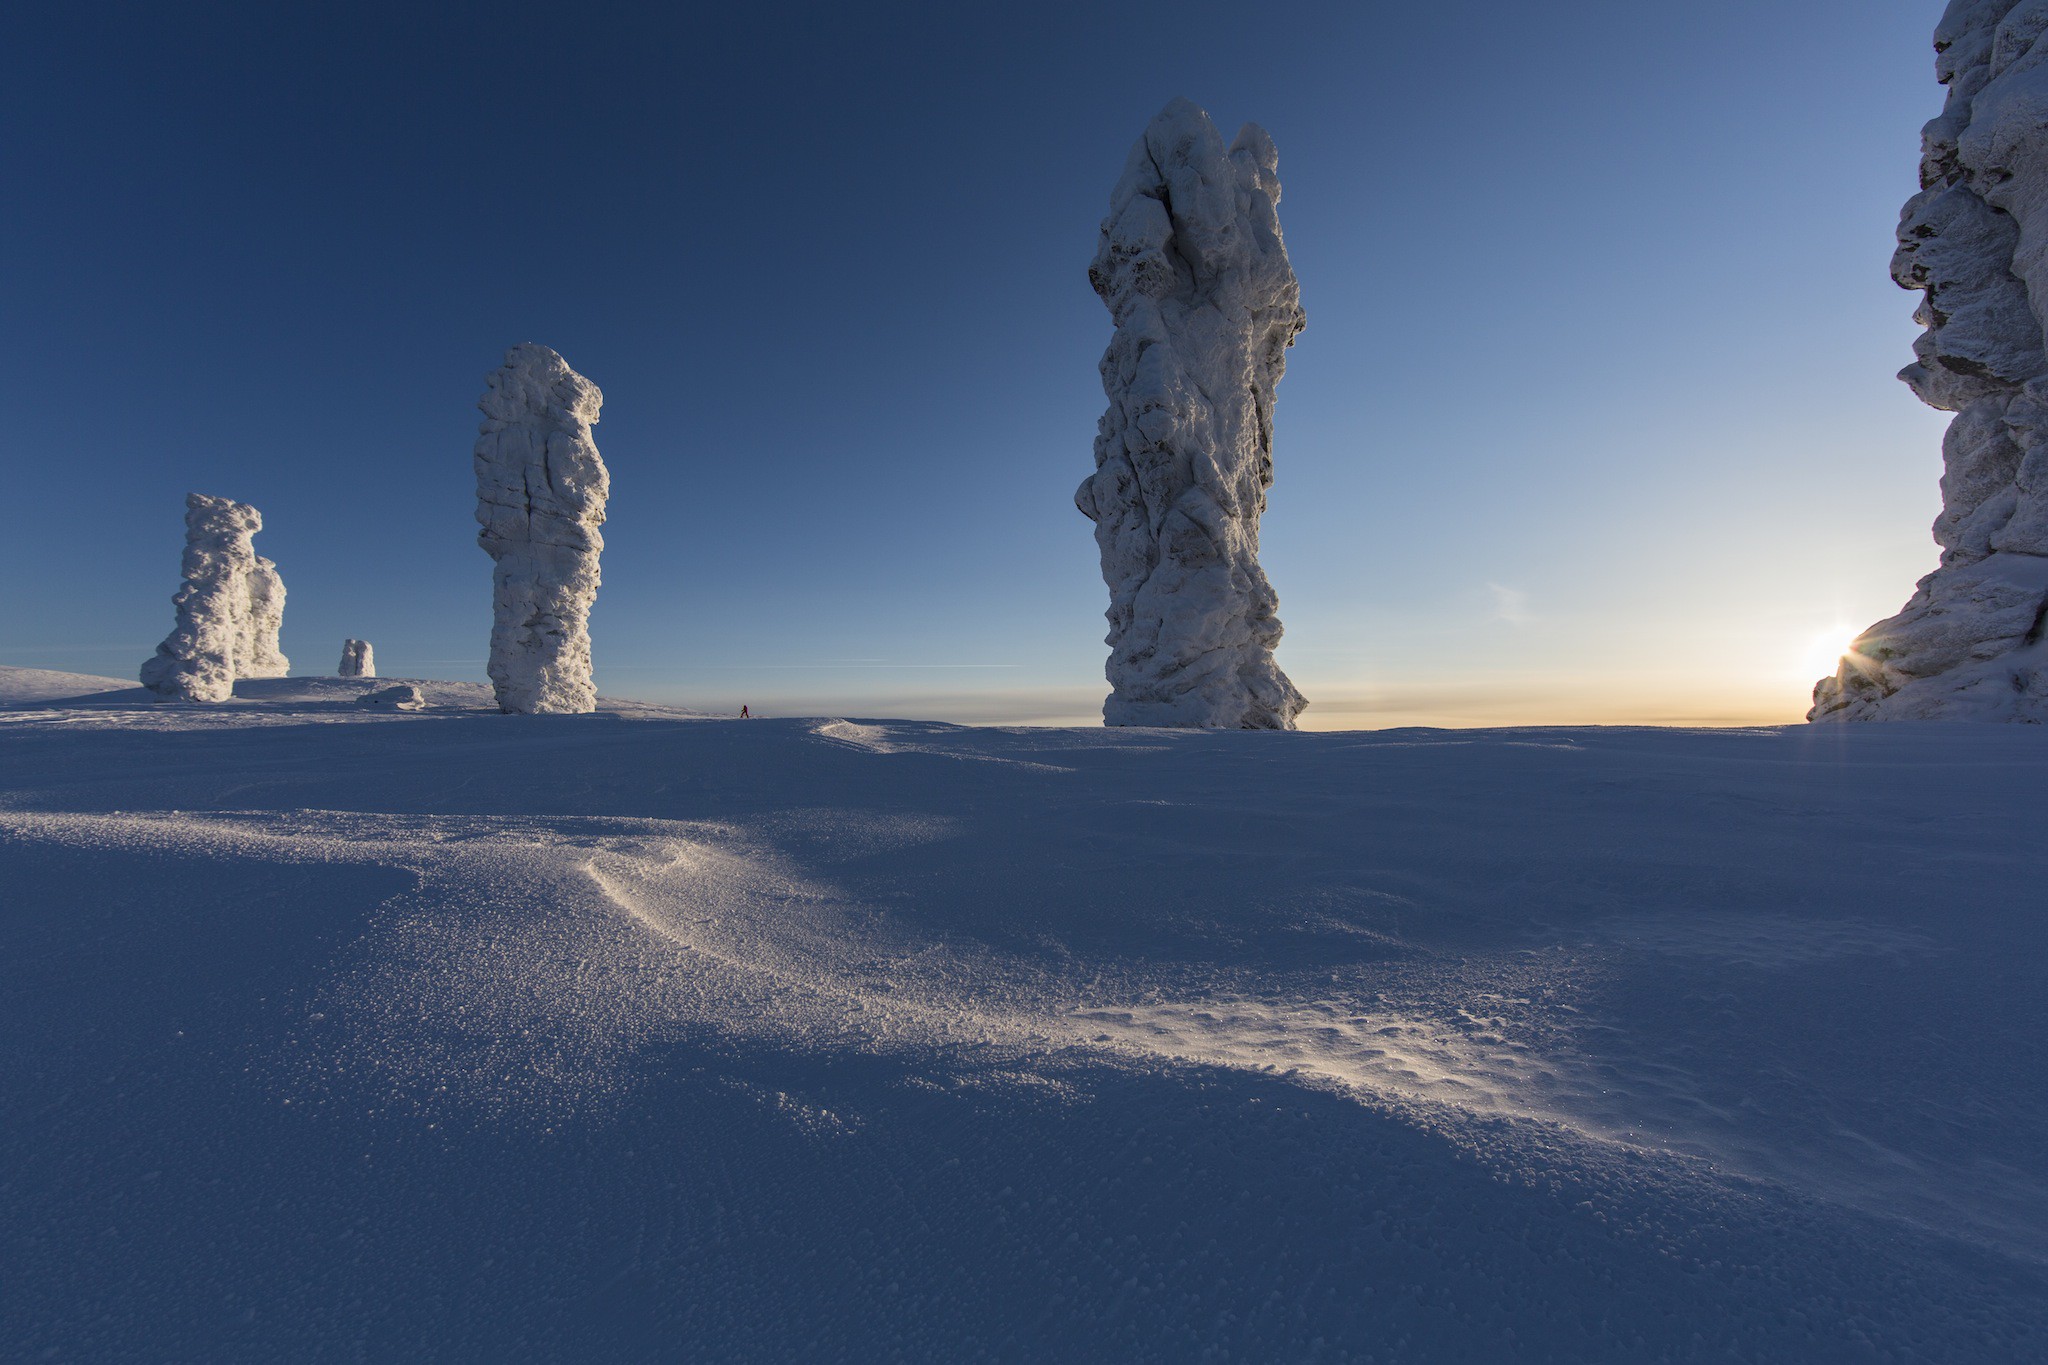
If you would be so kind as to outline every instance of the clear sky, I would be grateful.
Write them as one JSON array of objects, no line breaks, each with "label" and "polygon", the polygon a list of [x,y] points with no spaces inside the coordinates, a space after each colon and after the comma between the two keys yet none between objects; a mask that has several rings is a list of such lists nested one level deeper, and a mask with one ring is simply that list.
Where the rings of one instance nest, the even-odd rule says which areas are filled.
[{"label": "clear sky", "polygon": [[0,335],[8,534],[0,543],[0,662],[129,676],[169,627],[187,490],[253,501],[289,591],[283,642],[298,672],[332,671],[344,635],[372,639],[384,674],[482,679],[490,562],[474,544],[472,448],[483,376],[515,341],[550,344],[607,394],[597,437],[614,485],[593,638],[601,691],[717,709],[1083,723],[1099,718],[1106,591],[1072,489],[1089,469],[1108,319],[1084,272],[1128,146],[1169,97],[1191,97],[1225,130],[1260,121],[1281,149],[1282,220],[1309,318],[1281,388],[1263,559],[1288,628],[1279,659],[1312,701],[1303,725],[1791,721],[1849,633],[1896,611],[1936,558],[1940,415],[1894,381],[1918,328],[1886,269],[1898,206],[1913,189],[1918,125],[1939,108],[1929,42],[1939,0],[979,4],[924,5],[45,6],[13,12],[0,53]]}]

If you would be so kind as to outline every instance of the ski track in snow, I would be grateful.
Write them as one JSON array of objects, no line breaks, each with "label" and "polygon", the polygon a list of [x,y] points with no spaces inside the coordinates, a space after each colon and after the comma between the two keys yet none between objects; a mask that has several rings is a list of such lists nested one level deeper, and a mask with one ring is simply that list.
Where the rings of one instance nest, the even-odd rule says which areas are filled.
[{"label": "ski track in snow", "polygon": [[[873,1103],[750,1078],[773,1057],[886,1061],[911,1089],[1072,1114],[1109,1080],[1235,1073],[1426,1135],[1512,1184],[1570,1177],[1642,1194],[1647,1171],[1695,1222],[1739,1221],[1760,1196],[1937,1247],[1994,1258],[2031,1286],[2048,1254],[2039,1044],[1934,1015],[1873,1021],[1858,998],[1964,1000],[1989,956],[2021,971],[2017,1023],[2039,1023],[2039,910],[2018,897],[2042,866],[1995,815],[1998,794],[2037,793],[2048,750],[2035,734],[1900,726],[1837,733],[1593,731],[1371,736],[971,730],[904,722],[705,722],[647,707],[584,718],[499,718],[447,685],[419,717],[346,710],[347,687],[293,679],[223,709],[139,707],[115,694],[78,702],[28,695],[1,713],[0,850],[32,870],[45,850],[166,865],[373,870],[400,883],[281,1005],[282,1033],[248,1042],[244,1062],[265,1093],[317,1112],[374,1098],[379,1122],[435,1133],[604,1130],[656,1100],[667,1055],[705,1057],[721,1084],[817,1144],[872,1142]],[[1979,1341],[2035,1342],[2044,1300],[1995,1297]],[[1328,1357],[1429,1358],[1430,1338],[1347,1342],[1331,1318]],[[1914,796],[1919,783],[1956,790],[1962,763],[1984,806],[1956,811]],[[1303,1302],[1296,1328],[1261,1330],[1268,1350],[1302,1348],[1317,1317]],[[926,1358],[969,1358],[990,1345],[956,1336]],[[1912,1323],[1878,1325],[1915,1348]]]}]

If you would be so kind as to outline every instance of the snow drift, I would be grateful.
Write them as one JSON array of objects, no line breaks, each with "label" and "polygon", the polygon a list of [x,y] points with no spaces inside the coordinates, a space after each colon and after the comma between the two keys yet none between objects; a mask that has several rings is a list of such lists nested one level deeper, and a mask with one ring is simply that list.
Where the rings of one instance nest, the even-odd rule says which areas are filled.
[{"label": "snow drift", "polygon": [[981,730],[886,720],[715,721],[603,701],[589,718],[507,718],[483,685],[418,682],[419,710],[357,704],[367,684],[331,678],[253,680],[221,706],[156,708],[141,690],[62,700],[76,680],[1,674],[0,825],[0,1357],[109,1360],[494,1359],[1234,1361],[2021,1361],[2048,1358],[2048,857],[2048,729],[1902,725],[1693,732],[1613,729],[1295,734],[1133,729]]}]

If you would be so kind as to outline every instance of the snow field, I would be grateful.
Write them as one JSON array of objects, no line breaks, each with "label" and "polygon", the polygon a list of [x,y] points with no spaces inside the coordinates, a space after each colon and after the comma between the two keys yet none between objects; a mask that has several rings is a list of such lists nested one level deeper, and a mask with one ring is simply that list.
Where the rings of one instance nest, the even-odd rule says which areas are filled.
[{"label": "snow field", "polygon": [[102,1359],[440,1358],[1266,1360],[2035,1359],[2048,1345],[2044,940],[2037,839],[2048,738],[2028,728],[1912,725],[1759,731],[1578,730],[1329,734],[986,730],[892,721],[711,721],[645,706],[550,718],[495,715],[487,689],[423,683],[424,712],[367,711],[352,680],[264,680],[214,708],[63,696],[7,670],[0,737],[0,1023],[18,1043],[0,1059],[0,1339],[11,1356]]}]

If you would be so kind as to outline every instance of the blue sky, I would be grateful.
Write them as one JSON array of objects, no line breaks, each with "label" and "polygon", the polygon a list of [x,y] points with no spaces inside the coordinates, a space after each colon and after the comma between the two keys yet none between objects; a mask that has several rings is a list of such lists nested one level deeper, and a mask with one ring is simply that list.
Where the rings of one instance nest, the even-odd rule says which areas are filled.
[{"label": "blue sky", "polygon": [[614,481],[593,643],[602,691],[722,709],[1082,723],[1098,714],[1105,592],[1071,489],[1088,470],[1108,321],[1084,273],[1125,152],[1160,105],[1184,93],[1225,129],[1262,122],[1280,146],[1284,226],[1309,318],[1281,388],[1264,559],[1289,629],[1279,658],[1314,703],[1303,724],[1795,720],[1836,639],[1896,610],[1933,562],[1941,423],[1890,376],[1910,358],[1912,300],[1885,275],[1898,204],[1913,190],[1918,125],[1939,108],[1928,37],[1940,5],[1873,0],[1510,4],[421,7],[59,7],[13,16],[0,59],[4,463],[12,496],[0,662],[129,676],[168,627],[187,490],[253,501],[290,592],[283,641],[299,672],[331,671],[344,635],[372,639],[385,674],[482,678],[490,563],[475,545],[470,451],[483,375],[515,341],[553,345],[607,393],[598,439]]}]

